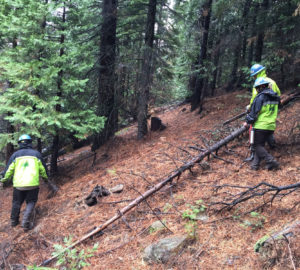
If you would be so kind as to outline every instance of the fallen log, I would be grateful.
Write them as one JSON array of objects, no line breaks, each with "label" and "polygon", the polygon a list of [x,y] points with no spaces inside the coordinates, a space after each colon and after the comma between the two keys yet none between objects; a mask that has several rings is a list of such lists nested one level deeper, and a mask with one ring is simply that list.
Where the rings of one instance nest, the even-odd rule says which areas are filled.
[{"label": "fallen log", "polygon": [[223,121],[223,125],[226,125],[236,120],[241,118],[247,114],[246,110],[245,112],[239,114],[234,116],[233,117],[229,119],[224,122]]},{"label": "fallen log", "polygon": [[289,102],[298,98],[300,98],[300,90],[298,89],[291,93],[286,96],[283,96],[281,99],[280,103],[280,107],[282,107],[288,104]]},{"label": "fallen log", "polygon": [[247,130],[248,130],[249,126],[243,126],[236,130],[226,137],[213,145],[206,150],[206,151],[195,157],[185,164],[173,172],[169,176],[135,199],[129,204],[123,208],[118,211],[117,214],[107,221],[94,229],[89,233],[84,236],[83,237],[61,251],[61,253],[54,256],[42,262],[39,266],[46,266],[66,251],[81,243],[89,238],[94,235],[98,233],[120,218],[125,214],[162,188],[176,178],[179,178],[184,171],[192,169],[193,166],[203,160],[203,159],[219,149],[223,146],[225,146],[230,142],[241,135]]}]

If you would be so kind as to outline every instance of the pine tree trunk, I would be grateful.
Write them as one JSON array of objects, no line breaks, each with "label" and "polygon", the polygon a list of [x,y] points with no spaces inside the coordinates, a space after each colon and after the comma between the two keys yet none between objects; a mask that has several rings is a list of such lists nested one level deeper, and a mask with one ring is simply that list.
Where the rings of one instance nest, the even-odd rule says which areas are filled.
[{"label": "pine tree trunk", "polygon": [[220,51],[220,47],[221,41],[220,32],[218,29],[216,32],[216,37],[217,35],[216,41],[213,47],[214,47],[214,49],[212,55],[214,69],[212,75],[212,80],[210,85],[211,91],[211,96],[214,96],[217,83],[217,77],[219,70]]},{"label": "pine tree trunk", "polygon": [[257,16],[259,9],[259,4],[257,3],[253,3],[254,7],[253,14],[252,13],[251,28],[251,37],[250,37],[252,41],[251,41],[249,46],[248,53],[247,66],[250,66],[252,64],[254,51],[254,42],[253,40],[256,34],[256,21],[258,16]]},{"label": "pine tree trunk", "polygon": [[142,139],[146,135],[148,131],[147,122],[148,106],[149,96],[151,84],[151,74],[152,60],[154,37],[154,31],[156,11],[156,4],[157,6],[156,0],[149,0],[148,12],[146,25],[145,38],[144,52],[143,59],[141,74],[139,82],[138,91],[139,95],[138,96],[138,112],[137,116],[138,124],[138,129],[137,138]]},{"label": "pine tree trunk", "polygon": [[268,0],[263,0],[263,3],[261,4],[260,19],[260,24],[258,24],[258,31],[256,47],[255,52],[255,60],[256,62],[260,62],[262,57],[264,42],[264,38],[265,36],[264,31],[267,15],[268,6],[269,2]]},{"label": "pine tree trunk", "polygon": [[[12,143],[8,143],[6,147],[6,150],[5,154],[6,158],[6,163],[7,163],[10,157],[14,152],[14,145]],[[9,134],[13,134],[15,131],[15,127],[8,122],[7,123],[7,133]],[[17,38],[15,37],[12,42],[13,49],[17,47]],[[11,82],[8,82],[8,87],[12,86],[11,85]]]},{"label": "pine tree trunk", "polygon": [[242,16],[240,19],[240,29],[238,29],[238,32],[236,36],[237,42],[236,40],[236,45],[234,51],[234,56],[233,61],[232,70],[229,83],[226,89],[227,92],[229,92],[236,88],[239,85],[241,78],[242,75],[238,73],[239,67],[244,65],[243,57],[245,57],[246,45],[246,35],[248,24],[248,19],[247,21],[249,11],[251,6],[251,1],[253,0],[246,0],[244,3],[243,11]]},{"label": "pine tree trunk", "polygon": [[[59,147],[59,135],[57,130],[56,134],[53,139],[52,146],[50,168],[50,174],[54,174],[56,173],[58,168],[57,163]],[[61,98],[62,94],[62,83],[64,71],[62,69],[58,72],[57,89],[57,94],[56,94],[58,98]],[[61,44],[60,53],[60,57],[64,56],[64,51],[65,35],[61,33],[60,40],[60,46]],[[63,6],[62,21],[63,25],[66,21],[66,8],[67,7]],[[57,103],[56,108],[55,108],[57,112],[61,112],[61,105]],[[64,30],[64,27],[61,29]]]},{"label": "pine tree trunk", "polygon": [[55,174],[58,170],[57,161],[58,157],[59,145],[59,136],[57,135],[55,136],[54,137],[52,142],[51,153],[50,170],[50,175],[51,175]]},{"label": "pine tree trunk", "polygon": [[246,62],[246,58],[247,40],[248,36],[249,20],[249,12],[252,4],[252,0],[246,0],[244,6],[243,18],[242,37],[242,47],[241,62],[241,66],[245,66]]},{"label": "pine tree trunk", "polygon": [[237,36],[237,43],[234,49],[234,55],[232,63],[232,70],[230,75],[230,79],[228,84],[226,88],[226,91],[229,92],[233,91],[234,88],[237,81],[237,72],[239,63],[241,48],[241,37],[239,33]]},{"label": "pine tree trunk", "polygon": [[196,66],[199,71],[197,72],[196,77],[191,103],[191,109],[192,111],[199,107],[199,112],[203,111],[202,110],[203,101],[204,97],[203,86],[204,80],[201,74],[201,70],[204,66],[204,60],[206,59],[207,55],[207,46],[209,30],[211,13],[212,0],[208,0],[202,6],[200,11],[202,15],[198,23],[199,23],[199,32],[203,31],[203,32],[200,44],[200,49],[198,57]]},{"label": "pine tree trunk", "polygon": [[[5,160],[6,158],[6,163],[7,163],[10,157],[14,152],[14,145],[12,143],[8,143],[6,147],[6,151],[5,155],[6,157]],[[8,121],[7,126],[7,133],[9,134],[13,134],[15,131],[15,129],[13,125],[11,125]]]},{"label": "pine tree trunk", "polygon": [[102,16],[103,20],[100,37],[101,41],[100,42],[99,72],[98,81],[98,94],[97,115],[106,117],[105,125],[103,130],[97,134],[95,134],[92,149],[94,151],[100,147],[104,143],[113,135],[117,128],[118,112],[117,97],[115,91],[115,78],[116,80],[115,72],[116,42],[117,9],[118,0],[104,0],[102,4]]}]

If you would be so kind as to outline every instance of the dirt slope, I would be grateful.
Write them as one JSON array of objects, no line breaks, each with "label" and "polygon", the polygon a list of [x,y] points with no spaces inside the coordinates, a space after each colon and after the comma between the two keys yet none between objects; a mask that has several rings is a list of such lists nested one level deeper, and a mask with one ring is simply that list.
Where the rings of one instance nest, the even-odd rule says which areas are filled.
[{"label": "dirt slope", "polygon": [[[222,122],[234,115],[243,111],[250,97],[240,92],[208,99],[205,104],[205,109],[202,115],[189,111],[189,106],[174,106],[157,113],[167,127],[163,132],[151,132],[144,141],[136,141],[136,126],[134,125],[121,131],[94,156],[88,147],[66,154],[59,163],[60,174],[53,180],[60,186],[60,190],[54,198],[47,199],[48,191],[46,185],[42,184],[37,210],[35,229],[24,233],[21,227],[11,228],[9,219],[11,205],[12,187],[0,191],[0,253],[10,253],[5,262],[6,266],[17,264],[31,265],[40,263],[51,256],[54,244],[62,244],[64,236],[72,236],[75,241],[113,216],[129,202],[112,203],[136,198],[153,184],[159,182],[172,171],[200,153],[191,147],[204,148],[222,138],[241,125],[240,120],[227,127],[222,127]],[[181,215],[201,198],[205,206],[215,200],[213,189],[214,185],[235,184],[243,186],[251,186],[263,181],[276,185],[287,185],[300,181],[300,140],[299,131],[295,127],[300,115],[299,101],[289,106],[280,113],[276,135],[279,148],[272,152],[281,164],[281,169],[275,172],[262,169],[256,172],[251,171],[243,161],[248,153],[247,135],[229,144],[227,150],[223,147],[218,154],[221,159],[211,158],[194,167],[193,172],[185,172],[172,188],[165,188],[126,215],[126,222],[121,220],[104,230],[104,234],[93,238],[80,245],[78,249],[91,248],[96,242],[100,244],[95,256],[89,259],[91,265],[85,269],[259,269],[263,266],[253,248],[257,240],[266,234],[281,228],[287,223],[299,218],[300,204],[292,208],[295,202],[299,201],[299,191],[291,194],[280,201],[275,200],[272,206],[265,207],[263,212],[259,212],[259,218],[250,219],[249,215],[239,217],[240,214],[261,204],[264,200],[256,199],[242,204],[229,213],[217,214],[213,211],[207,211],[208,220],[196,222],[195,232],[197,240],[173,260],[166,264],[147,265],[142,259],[143,249],[153,242],[168,236],[187,233],[187,221]],[[99,200],[97,205],[90,207],[86,206],[83,200],[97,184],[109,188],[119,184],[124,184],[124,191],[119,194],[113,194]],[[153,211],[164,221],[169,229],[151,233],[146,230],[157,218]],[[288,269],[291,265],[279,265],[273,269]],[[259,224],[260,219],[265,222]]]}]

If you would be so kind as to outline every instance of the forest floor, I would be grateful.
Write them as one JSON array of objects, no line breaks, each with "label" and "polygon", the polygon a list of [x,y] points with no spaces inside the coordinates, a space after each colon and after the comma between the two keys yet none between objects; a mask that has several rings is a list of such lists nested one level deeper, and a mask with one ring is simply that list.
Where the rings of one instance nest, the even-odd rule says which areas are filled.
[{"label": "forest floor", "polygon": [[[257,171],[250,171],[249,164],[242,161],[249,154],[247,133],[219,150],[218,155],[221,159],[212,156],[193,167],[193,170],[183,173],[180,178],[158,192],[125,215],[126,223],[121,218],[97,235],[79,245],[78,250],[93,248],[93,244],[100,243],[95,255],[87,260],[91,264],[84,269],[263,269],[263,263],[258,253],[254,253],[254,245],[263,236],[282,229],[285,225],[298,219],[300,214],[299,189],[280,200],[275,199],[272,205],[268,205],[254,215],[242,214],[264,203],[264,198],[259,197],[241,204],[229,211],[217,213],[208,205],[214,201],[223,200],[226,194],[240,192],[232,188],[215,193],[216,185],[227,185],[253,186],[263,181],[277,186],[293,184],[300,181],[300,130],[295,128],[299,121],[300,109],[299,102],[295,102],[280,111],[276,133],[277,149],[270,151],[280,163],[280,170],[268,171],[262,168]],[[164,131],[150,132],[144,140],[136,141],[137,126],[133,125],[118,132],[116,136],[98,150],[95,157],[88,146],[68,153],[59,160],[59,175],[53,179],[60,189],[54,197],[47,198],[49,192],[45,183],[41,185],[35,227],[26,233],[20,226],[10,228],[10,218],[12,188],[8,187],[0,192],[0,262],[8,268],[14,264],[37,265],[50,257],[56,243],[62,246],[64,237],[72,237],[74,242],[115,215],[117,211],[151,187],[165,178],[172,172],[195,156],[201,153],[192,147],[205,148],[223,138],[236,128],[242,126],[242,120],[238,120],[223,128],[222,123],[229,118],[243,111],[251,97],[244,92],[236,92],[207,99],[202,113],[190,112],[190,105],[170,106],[160,110],[157,114],[167,127]],[[163,264],[157,263],[149,265],[143,259],[143,250],[152,243],[163,238],[193,233],[197,238],[173,259]],[[95,206],[89,207],[83,202],[97,184],[109,188],[118,184],[124,184],[123,192],[100,198]],[[194,226],[182,215],[200,202],[208,209],[203,211],[206,219],[194,221]],[[159,218],[164,221],[168,229],[153,231],[147,229]],[[291,260],[283,262],[278,261],[272,269],[294,269]],[[55,268],[55,262],[50,265]]]}]

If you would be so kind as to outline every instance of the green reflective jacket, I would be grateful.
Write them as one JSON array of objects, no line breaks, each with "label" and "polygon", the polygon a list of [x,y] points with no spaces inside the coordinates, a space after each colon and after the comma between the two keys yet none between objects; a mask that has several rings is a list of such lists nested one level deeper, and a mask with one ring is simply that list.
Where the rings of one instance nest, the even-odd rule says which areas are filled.
[{"label": "green reflective jacket", "polygon": [[277,94],[273,90],[269,89],[265,89],[255,97],[249,113],[246,117],[246,121],[248,124],[252,124],[255,129],[266,130],[275,130],[276,126],[276,120],[278,112],[278,104],[280,99]]},{"label": "green reflective jacket", "polygon": [[[281,93],[279,88],[274,80],[271,79],[266,76],[266,72],[267,71],[263,70],[261,72],[257,74],[256,78],[258,78],[262,77],[266,79],[266,80],[270,82],[269,87],[272,90],[280,97]],[[250,101],[250,105],[252,104],[254,100],[258,93],[254,87],[253,86],[252,92],[252,96]]]},{"label": "green reflective jacket", "polygon": [[48,179],[47,172],[45,166],[42,161],[41,155],[38,151],[31,149],[21,149],[14,153],[11,157],[7,165],[4,178],[0,182],[5,182],[13,176],[13,186],[17,188],[18,187],[32,187],[39,186],[39,180],[40,176],[45,179]]}]

